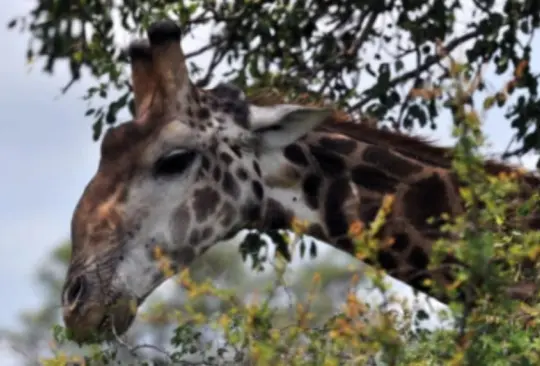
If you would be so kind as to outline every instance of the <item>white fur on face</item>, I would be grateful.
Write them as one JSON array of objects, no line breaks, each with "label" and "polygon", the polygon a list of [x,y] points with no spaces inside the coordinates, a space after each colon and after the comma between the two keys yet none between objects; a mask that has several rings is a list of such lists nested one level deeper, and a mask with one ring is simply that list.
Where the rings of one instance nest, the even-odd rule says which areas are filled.
[{"label": "white fur on face", "polygon": [[186,243],[175,243],[173,236],[173,226],[182,224],[173,221],[174,214],[180,205],[191,196],[195,178],[200,162],[195,160],[190,168],[176,178],[158,179],[149,177],[130,189],[127,203],[125,209],[125,213],[128,218],[135,218],[140,215],[142,220],[140,228],[134,237],[126,243],[123,252],[123,260],[118,264],[113,282],[113,287],[127,292],[140,299],[146,296],[165,280],[164,272],[159,267],[159,262],[153,256],[153,249],[156,245],[166,251],[190,244]]},{"label": "white fur on face", "polygon": [[130,248],[117,268],[112,284],[114,289],[119,289],[138,299],[143,299],[157,287],[164,279],[155,261],[152,260],[149,252],[145,247],[141,245]]}]

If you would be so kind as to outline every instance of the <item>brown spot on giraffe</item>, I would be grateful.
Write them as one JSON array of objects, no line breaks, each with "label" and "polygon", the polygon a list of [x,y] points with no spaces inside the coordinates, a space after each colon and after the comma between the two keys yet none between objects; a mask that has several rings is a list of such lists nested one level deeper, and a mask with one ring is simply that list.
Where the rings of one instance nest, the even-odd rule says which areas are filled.
[{"label": "brown spot on giraffe", "polygon": [[240,215],[245,223],[248,227],[252,226],[255,222],[255,224],[260,221],[261,217],[262,209],[261,205],[258,203],[253,203],[253,204],[245,206],[241,211]]},{"label": "brown spot on giraffe", "polygon": [[195,218],[198,222],[202,222],[207,220],[211,214],[215,211],[217,207],[220,202],[220,195],[214,188],[210,187],[204,187],[199,189],[194,192],[194,197],[192,209],[195,214]]},{"label": "brown spot on giraffe", "polygon": [[204,171],[208,171],[209,170],[211,165],[210,158],[208,156],[204,155],[202,157],[202,168]]},{"label": "brown spot on giraffe", "polygon": [[221,161],[227,166],[229,166],[234,160],[232,156],[225,152],[221,152],[219,156]]},{"label": "brown spot on giraffe", "polygon": [[305,233],[307,235],[312,236],[319,239],[323,241],[330,241],[330,239],[326,233],[325,232],[322,225],[320,224],[312,224],[310,225],[309,225]]},{"label": "brown spot on giraffe", "polygon": [[254,160],[252,163],[253,168],[258,177],[261,177],[262,175],[262,174],[259,163],[258,162]]},{"label": "brown spot on giraffe", "polygon": [[229,226],[233,222],[236,211],[233,204],[230,202],[226,201],[218,211],[221,218],[221,224],[224,226]]},{"label": "brown spot on giraffe", "polygon": [[196,255],[197,254],[193,248],[189,247],[182,247],[171,251],[170,256],[172,257],[171,258],[175,259],[176,262],[183,263],[190,263],[195,259]]},{"label": "brown spot on giraffe", "polygon": [[222,171],[218,164],[216,165],[213,170],[212,174],[212,178],[213,178],[215,182],[219,182],[221,179],[222,175]]},{"label": "brown spot on giraffe", "polygon": [[346,166],[344,161],[335,152],[313,145],[309,146],[309,151],[314,160],[317,162],[322,172],[326,175],[330,176],[334,176],[339,175],[345,172]]},{"label": "brown spot on giraffe", "polygon": [[319,208],[319,195],[321,187],[323,181],[321,177],[313,173],[309,173],[305,178],[303,182],[302,189],[303,187],[304,198],[306,202],[309,207],[315,210]]},{"label": "brown spot on giraffe", "polygon": [[355,252],[356,249],[354,241],[351,238],[347,237],[341,237],[343,238],[336,239],[335,242],[335,247],[338,249],[343,250],[341,251],[352,253],[350,252]]},{"label": "brown spot on giraffe", "polygon": [[[441,214],[449,214],[454,213],[451,206],[448,201],[439,199],[442,197],[448,197],[449,185],[436,173],[435,173],[411,185],[408,191],[404,194],[403,201],[404,213],[413,227],[428,238],[437,238],[440,234],[439,227],[445,223],[441,218]],[[418,202],[424,202],[419,206],[414,204]],[[427,222],[431,217],[432,223]]]},{"label": "brown spot on giraffe", "polygon": [[419,164],[414,162],[409,159],[403,158],[388,149],[382,148],[375,146],[368,146],[365,150],[362,157],[364,164],[371,164],[384,172],[388,172],[388,174],[393,175],[399,178],[408,178],[418,173],[422,172],[424,168]]},{"label": "brown spot on giraffe", "polygon": [[351,180],[359,186],[369,191],[377,192],[385,194],[395,192],[400,182],[398,179],[391,176],[385,172],[373,167],[363,165],[359,165],[351,169]]},{"label": "brown spot on giraffe", "polygon": [[284,149],[284,155],[286,159],[287,159],[294,164],[302,166],[307,166],[309,163],[301,147],[297,144],[291,144]]},{"label": "brown spot on giraffe", "polygon": [[236,156],[236,157],[241,159],[243,157],[241,149],[238,145],[229,145],[230,148]]},{"label": "brown spot on giraffe", "polygon": [[266,206],[264,212],[263,224],[260,226],[267,230],[287,228],[291,226],[290,225],[294,217],[293,213],[289,210],[282,204],[274,199],[271,198],[266,201]]},{"label": "brown spot on giraffe", "polygon": [[240,193],[238,184],[234,178],[232,173],[227,171],[223,174],[222,187],[223,191],[227,194],[233,198],[237,198]]},{"label": "brown spot on giraffe", "polygon": [[350,188],[348,179],[344,178],[339,178],[332,181],[327,188],[327,196],[324,205],[324,222],[327,227],[330,237],[337,237],[346,234],[349,228],[349,223],[342,208],[349,197]]},{"label": "brown spot on giraffe", "polygon": [[203,241],[208,239],[213,235],[214,231],[211,227],[206,227],[202,230],[201,235],[201,240],[203,240]]},{"label": "brown spot on giraffe", "polygon": [[354,152],[358,144],[355,141],[338,135],[339,136],[333,137],[322,137],[319,141],[320,146],[331,151],[344,155],[348,155]]},{"label": "brown spot on giraffe", "polygon": [[189,239],[189,243],[191,246],[195,246],[199,243],[200,239],[200,233],[198,229],[193,229],[190,235]]},{"label": "brown spot on giraffe", "polygon": [[258,181],[252,181],[252,189],[255,195],[258,200],[262,200],[263,198],[264,193],[262,184]]},{"label": "brown spot on giraffe", "polygon": [[236,176],[242,181],[244,181],[248,179],[249,175],[247,171],[243,167],[239,167],[236,171]]},{"label": "brown spot on giraffe", "polygon": [[362,197],[358,206],[358,217],[360,222],[367,223],[371,223],[375,218],[377,214],[381,208],[382,202],[382,198],[375,196],[373,197],[365,196]]}]

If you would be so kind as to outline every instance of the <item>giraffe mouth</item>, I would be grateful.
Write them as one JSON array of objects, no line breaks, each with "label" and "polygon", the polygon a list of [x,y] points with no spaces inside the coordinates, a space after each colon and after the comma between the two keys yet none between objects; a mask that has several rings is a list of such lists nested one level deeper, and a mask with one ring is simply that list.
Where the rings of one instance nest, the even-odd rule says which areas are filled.
[{"label": "giraffe mouth", "polygon": [[98,336],[105,340],[112,340],[116,339],[126,333],[131,327],[135,319],[135,314],[131,314],[133,313],[129,311],[124,313],[122,317],[115,317],[114,315],[108,314],[104,315],[97,329]]},{"label": "giraffe mouth", "polygon": [[104,334],[108,333],[108,330],[112,330],[112,326],[111,317],[107,314],[105,315],[104,315],[101,321],[98,326],[98,331],[100,334]]},{"label": "giraffe mouth", "polygon": [[[142,302],[142,300],[138,298],[133,298],[130,300],[135,300],[135,305],[131,301],[127,301],[127,305],[117,308],[113,305],[108,306],[96,329],[98,337],[105,340],[113,340],[127,332],[135,320],[136,314],[138,308]],[[112,303],[115,304],[121,297],[119,294]]]}]

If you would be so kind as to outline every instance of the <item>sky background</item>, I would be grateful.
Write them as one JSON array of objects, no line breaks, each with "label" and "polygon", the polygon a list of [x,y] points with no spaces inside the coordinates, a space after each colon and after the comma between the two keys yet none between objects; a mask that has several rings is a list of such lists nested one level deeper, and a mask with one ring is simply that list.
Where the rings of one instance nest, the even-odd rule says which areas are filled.
[{"label": "sky background", "polygon": [[[0,182],[0,293],[4,296],[0,313],[0,329],[16,326],[18,313],[23,310],[40,306],[43,295],[35,284],[35,271],[47,258],[52,249],[68,237],[71,214],[82,190],[95,171],[99,156],[99,145],[91,140],[91,120],[84,118],[86,104],[81,97],[89,84],[89,79],[74,85],[68,94],[61,95],[60,90],[70,78],[67,69],[59,68],[53,76],[45,75],[36,64],[33,69],[25,63],[25,54],[28,38],[14,31],[7,32],[5,24],[12,16],[23,14],[30,8],[28,1],[14,1],[3,4],[0,14],[0,49],[4,55],[0,61],[0,164],[2,171]],[[512,133],[501,111],[493,111],[486,116],[486,131],[495,151],[503,151]],[[421,133],[434,137],[442,144],[449,144],[450,124],[445,120],[436,134],[425,130]],[[535,42],[533,60],[539,60],[539,43],[538,38]],[[526,166],[532,168],[536,157],[530,156],[523,160]],[[182,43],[194,47],[198,43],[192,39]],[[494,80],[494,85],[501,85]]]}]

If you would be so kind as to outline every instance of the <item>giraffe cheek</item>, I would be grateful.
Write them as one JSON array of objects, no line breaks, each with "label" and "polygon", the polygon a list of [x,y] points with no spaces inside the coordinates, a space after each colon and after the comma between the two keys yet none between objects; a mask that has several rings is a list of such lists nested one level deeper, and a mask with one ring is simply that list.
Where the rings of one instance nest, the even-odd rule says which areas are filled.
[{"label": "giraffe cheek", "polygon": [[175,271],[177,272],[182,269],[179,266],[189,266],[197,256],[197,253],[195,249],[189,246],[184,246],[179,248],[172,251],[171,255],[175,262],[177,266]]},{"label": "giraffe cheek", "polygon": [[191,222],[191,217],[189,209],[184,206],[179,207],[173,215],[171,224],[172,230],[172,235],[173,245],[182,245],[186,243],[188,239],[189,233],[189,229]]}]

